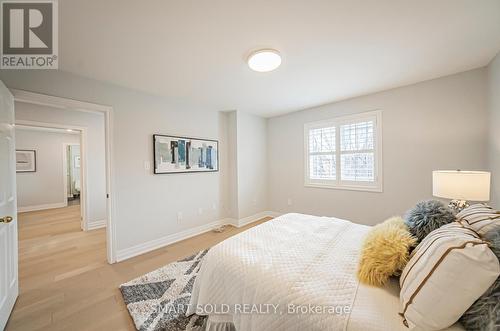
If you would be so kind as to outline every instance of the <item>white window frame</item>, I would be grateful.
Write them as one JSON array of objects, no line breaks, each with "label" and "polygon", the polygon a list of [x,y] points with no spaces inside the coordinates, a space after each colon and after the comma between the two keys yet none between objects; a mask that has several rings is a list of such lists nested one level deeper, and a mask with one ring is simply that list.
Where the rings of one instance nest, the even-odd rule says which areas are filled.
[{"label": "white window frame", "polygon": [[[336,189],[353,190],[376,192],[383,192],[382,163],[382,110],[376,110],[352,115],[342,116],[326,120],[308,123],[304,124],[304,172],[305,186],[310,187]],[[351,181],[345,181],[341,180],[341,154],[345,153],[340,151],[340,126],[349,123],[363,122],[364,121],[375,121],[374,130],[374,176],[375,180],[373,182]],[[314,129],[323,128],[332,126],[336,127],[335,132],[336,137],[335,141],[336,147],[334,152],[336,159],[336,180],[320,179],[314,179],[310,178],[309,141],[309,130]],[[363,151],[354,151],[358,153]]]}]

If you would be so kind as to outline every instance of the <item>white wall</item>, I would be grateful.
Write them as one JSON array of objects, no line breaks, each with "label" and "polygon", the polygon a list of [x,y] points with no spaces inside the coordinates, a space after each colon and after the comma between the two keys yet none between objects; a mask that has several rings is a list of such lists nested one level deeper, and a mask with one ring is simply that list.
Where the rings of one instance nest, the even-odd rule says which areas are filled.
[{"label": "white wall", "polygon": [[228,175],[229,179],[228,188],[228,207],[229,211],[228,216],[233,219],[239,219],[238,196],[238,155],[237,148],[238,150],[237,123],[237,111],[232,111],[227,113],[228,127],[227,126],[228,134]]},{"label": "white wall", "polygon": [[226,114],[227,118],[228,156],[228,201],[229,211],[228,216],[233,219],[233,222],[252,216],[267,210],[268,203],[267,198],[267,119],[239,111],[232,111]]},{"label": "white wall", "polygon": [[488,101],[489,123],[489,167],[492,173],[491,195],[492,193],[491,204],[496,208],[500,208],[500,53],[496,55],[496,56],[488,66]]},{"label": "white wall", "polygon": [[41,209],[49,207],[62,207],[66,205],[67,201],[65,195],[63,164],[64,160],[63,147],[64,143],[79,144],[79,135],[22,129],[17,128],[15,131],[16,139],[16,149],[36,150],[36,172],[16,173],[17,189],[17,200],[19,211]]},{"label": "white wall", "polygon": [[[10,71],[4,70],[0,72],[0,79],[9,87],[112,106],[114,111],[113,128],[113,172],[115,208],[116,238],[118,251],[201,225],[226,217],[228,208],[225,200],[221,199],[221,177],[226,169],[221,167],[220,172],[204,173],[192,173],[169,175],[153,175],[152,170],[145,170],[144,161],[153,161],[152,134],[159,133],[217,139],[221,139],[221,145],[225,145],[220,128],[220,113],[215,109],[208,109],[204,106],[180,99],[160,97],[106,83],[93,80],[61,71]],[[183,214],[183,221],[177,222],[177,214],[180,210]]]},{"label": "white wall", "polygon": [[263,211],[268,210],[267,185],[267,120],[261,117],[238,111],[237,114],[237,164],[238,186],[238,217],[239,219],[251,216]]},{"label": "white wall", "polygon": [[87,134],[86,144],[87,160],[86,168],[87,184],[86,188],[87,192],[86,196],[87,212],[86,216],[89,227],[92,228],[92,224],[106,220],[106,188],[105,165],[105,139],[104,118],[103,114],[98,113],[70,111],[52,107],[30,104],[22,102],[15,102],[15,112],[16,120],[22,120],[53,123],[65,125],[72,125],[86,128]]},{"label": "white wall", "polygon": [[[487,170],[487,139],[486,72],[484,68],[417,84],[348,100],[269,119],[268,126],[269,149],[268,168],[270,209],[279,212],[295,211],[314,214],[335,216],[366,224],[377,224],[392,215],[402,214],[419,200],[432,198],[431,170],[440,169]],[[303,127],[304,123],[350,114],[368,111],[376,109],[383,110],[383,193],[377,193],[304,187],[303,149]],[[292,199],[292,206],[287,205],[287,198]]]}]

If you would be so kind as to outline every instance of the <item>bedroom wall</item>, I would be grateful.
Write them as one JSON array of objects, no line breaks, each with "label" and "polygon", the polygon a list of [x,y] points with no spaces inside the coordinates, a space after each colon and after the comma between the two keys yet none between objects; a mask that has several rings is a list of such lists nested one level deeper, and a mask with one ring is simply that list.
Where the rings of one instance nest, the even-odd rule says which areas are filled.
[{"label": "bedroom wall", "polygon": [[251,216],[263,211],[268,210],[267,187],[267,119],[243,112],[237,111],[237,162],[238,184],[238,218],[240,219]]},{"label": "bedroom wall", "polygon": [[491,62],[488,67],[488,102],[489,124],[489,166],[492,173],[491,194],[491,205],[496,208],[500,208],[500,52]]},{"label": "bedroom wall", "polygon": [[80,136],[76,134],[70,134],[50,132],[16,128],[15,132],[16,140],[16,149],[36,150],[36,172],[16,173],[17,189],[17,199],[18,209],[22,211],[49,208],[58,208],[66,205],[67,200],[64,194],[64,184],[63,161],[63,143],[80,144]]},{"label": "bedroom wall", "polygon": [[233,224],[238,224],[239,220],[250,217],[268,210],[267,193],[267,119],[240,111],[231,111],[226,114],[228,121],[228,157],[229,161],[228,168],[228,206],[229,204],[228,216]]},{"label": "bedroom wall", "polygon": [[[220,124],[220,113],[215,109],[208,109],[204,106],[181,99],[160,97],[110,84],[89,79],[66,72],[50,70],[37,71],[33,70],[17,71],[2,70],[0,74],[0,79],[9,87],[112,106],[114,110],[113,152],[114,164],[113,171],[116,230],[116,244],[119,252],[186,230],[226,217],[227,213],[227,201],[221,199],[221,173],[228,170],[221,168],[220,172],[206,173],[191,173],[172,175],[153,175],[152,170],[145,170],[144,161],[153,161],[152,134],[157,133],[172,134],[221,139]],[[177,219],[178,212],[183,212],[182,221]],[[227,142],[220,140],[221,146]]]},{"label": "bedroom wall", "polygon": [[[279,212],[298,212],[340,217],[366,224],[377,224],[392,215],[402,214],[418,201],[432,197],[431,171],[438,169],[456,169],[487,170],[487,108],[486,99],[487,83],[486,68],[475,70],[331,104],[269,119],[268,124],[268,183],[270,209]],[[350,114],[368,111],[376,109],[383,110],[383,192],[379,193],[304,187],[303,151],[303,129],[304,123]]]},{"label": "bedroom wall", "polygon": [[89,228],[99,227],[106,223],[106,196],[105,157],[105,139],[104,118],[103,114],[96,113],[72,111],[46,106],[32,104],[21,102],[15,102],[15,112],[16,120],[20,120],[53,123],[65,125],[83,127],[87,128],[87,162],[86,166],[87,180],[86,193],[87,213],[86,217]]},{"label": "bedroom wall", "polygon": [[232,219],[236,220],[239,219],[238,198],[238,171],[237,144],[238,140],[237,135],[237,111],[231,111],[226,114],[228,122],[228,176],[229,180],[228,187],[228,216]]}]

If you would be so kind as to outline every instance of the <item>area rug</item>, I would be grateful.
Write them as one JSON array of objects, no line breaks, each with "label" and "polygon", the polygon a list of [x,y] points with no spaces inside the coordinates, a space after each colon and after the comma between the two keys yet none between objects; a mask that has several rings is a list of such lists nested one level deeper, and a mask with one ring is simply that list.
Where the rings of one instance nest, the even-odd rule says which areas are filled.
[{"label": "area rug", "polygon": [[191,296],[194,281],[198,273],[203,258],[209,250],[204,250],[182,260],[170,264],[121,285],[120,289],[129,312],[138,331],[157,331],[161,330],[176,331],[197,331],[202,330],[206,317],[195,315],[185,316]]}]

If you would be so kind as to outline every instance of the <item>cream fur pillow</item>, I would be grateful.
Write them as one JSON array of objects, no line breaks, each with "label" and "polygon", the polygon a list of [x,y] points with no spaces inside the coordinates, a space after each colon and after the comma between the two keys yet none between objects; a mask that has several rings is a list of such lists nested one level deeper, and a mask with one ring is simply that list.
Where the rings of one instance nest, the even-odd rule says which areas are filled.
[{"label": "cream fur pillow", "polygon": [[358,277],[361,282],[369,285],[378,286],[384,285],[392,275],[399,275],[409,260],[409,251],[411,247],[416,245],[417,239],[410,234],[406,225],[401,217],[393,217],[373,227],[367,235],[364,240],[358,267]]}]

